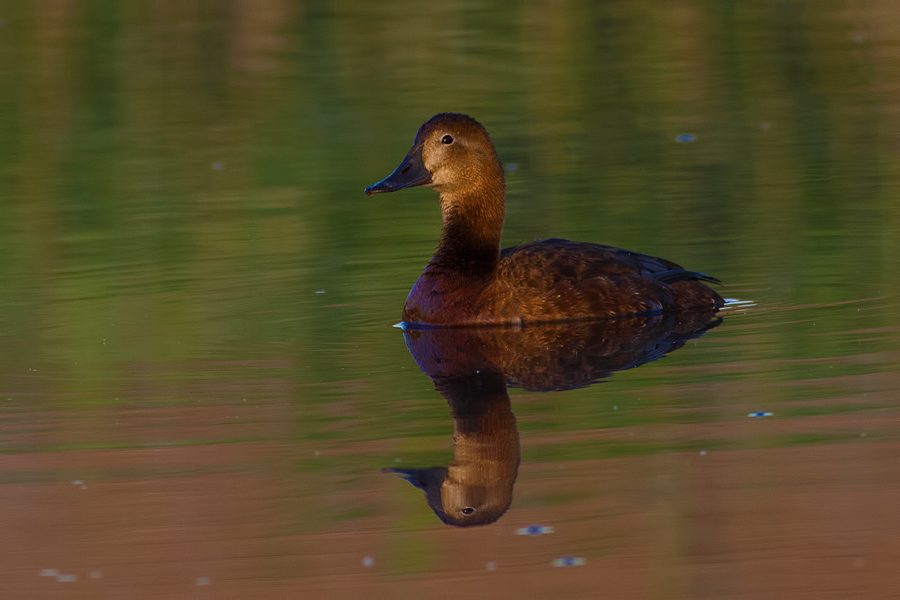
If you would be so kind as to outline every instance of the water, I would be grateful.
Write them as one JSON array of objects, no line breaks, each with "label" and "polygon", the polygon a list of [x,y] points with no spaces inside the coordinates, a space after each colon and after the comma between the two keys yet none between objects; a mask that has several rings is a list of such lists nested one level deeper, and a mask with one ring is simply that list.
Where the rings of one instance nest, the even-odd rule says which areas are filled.
[{"label": "water", "polygon": [[[749,6],[731,3],[495,6],[476,3],[299,6],[287,3],[180,4],[0,3],[0,518],[0,580],[20,597],[62,594],[175,597],[204,592],[227,596],[395,597],[400,596],[634,597],[889,596],[897,589],[900,353],[897,349],[900,236],[896,155],[898,56],[895,12],[889,3]],[[723,295],[745,301],[724,311],[722,323],[659,359],[567,391],[545,392],[525,384],[507,391],[519,449],[511,505],[492,525],[460,529],[441,523],[421,492],[386,470],[446,467],[455,460],[453,408],[411,356],[398,322],[402,302],[436,244],[440,218],[435,193],[421,188],[369,199],[361,191],[397,166],[422,121],[445,109],[470,113],[487,126],[508,169],[507,245],[553,236],[612,244],[668,258],[723,279]],[[530,526],[553,528],[545,536],[516,535]]]}]

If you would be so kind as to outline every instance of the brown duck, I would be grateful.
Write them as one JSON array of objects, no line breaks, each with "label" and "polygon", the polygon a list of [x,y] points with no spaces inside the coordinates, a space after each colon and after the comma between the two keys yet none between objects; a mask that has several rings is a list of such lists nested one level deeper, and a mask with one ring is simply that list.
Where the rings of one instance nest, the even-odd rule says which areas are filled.
[{"label": "brown duck", "polygon": [[368,195],[424,185],[439,191],[443,223],[438,249],[408,295],[402,317],[405,324],[439,326],[514,324],[593,319],[603,317],[717,308],[724,304],[722,297],[700,281],[719,283],[717,278],[685,269],[670,261],[605,245],[556,239],[540,240],[501,250],[500,241],[505,209],[505,183],[503,169],[486,129],[470,116],[444,112],[429,119],[418,131],[411,150],[392,174],[365,190]]}]

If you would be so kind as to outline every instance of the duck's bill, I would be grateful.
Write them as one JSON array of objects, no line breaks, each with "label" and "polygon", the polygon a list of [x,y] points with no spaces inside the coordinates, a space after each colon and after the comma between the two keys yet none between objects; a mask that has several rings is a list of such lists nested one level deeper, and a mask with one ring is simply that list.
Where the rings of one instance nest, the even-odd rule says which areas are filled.
[{"label": "duck's bill", "polygon": [[390,473],[398,476],[406,480],[416,487],[423,490],[434,489],[439,489],[447,474],[447,467],[432,467],[430,468],[413,468],[409,469],[391,468],[386,468],[382,469],[382,473]]},{"label": "duck's bill", "polygon": [[427,184],[431,182],[431,174],[424,165],[422,158],[422,146],[415,146],[395,170],[386,178],[366,188],[364,192],[368,195],[379,193],[391,192],[406,188]]}]

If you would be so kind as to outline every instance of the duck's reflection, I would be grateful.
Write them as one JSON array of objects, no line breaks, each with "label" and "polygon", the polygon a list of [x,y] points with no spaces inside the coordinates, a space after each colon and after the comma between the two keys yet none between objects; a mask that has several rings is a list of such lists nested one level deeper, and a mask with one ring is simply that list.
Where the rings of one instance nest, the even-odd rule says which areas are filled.
[{"label": "duck's reflection", "polygon": [[400,476],[424,491],[429,506],[444,523],[462,527],[489,524],[500,518],[510,506],[519,463],[519,438],[507,388],[511,385],[533,391],[561,391],[589,385],[617,371],[632,368],[657,359],[681,346],[689,339],[700,336],[720,322],[709,313],[685,316],[623,319],[587,323],[538,325],[520,329],[502,328],[448,328],[404,331],[408,348],[419,366],[434,382],[436,390],[448,400],[454,423],[454,460],[447,466],[406,469],[383,469]]}]

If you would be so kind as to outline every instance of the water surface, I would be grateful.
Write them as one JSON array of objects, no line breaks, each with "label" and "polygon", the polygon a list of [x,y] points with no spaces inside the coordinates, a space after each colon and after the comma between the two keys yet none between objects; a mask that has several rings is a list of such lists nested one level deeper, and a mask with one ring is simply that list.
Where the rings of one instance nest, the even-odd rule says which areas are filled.
[{"label": "water surface", "polygon": [[[0,505],[0,577],[17,596],[180,597],[203,591],[219,596],[629,597],[889,596],[898,587],[900,430],[900,317],[900,180],[896,166],[900,64],[897,14],[892,2],[764,5],[688,1],[667,6],[567,4],[310,4],[219,3],[0,3]],[[440,219],[435,193],[421,188],[369,199],[361,191],[397,166],[422,121],[446,109],[469,113],[486,125],[508,170],[507,246],[545,236],[602,242],[662,256],[724,280],[723,295],[747,302],[727,309],[721,324],[660,359],[566,392],[509,389],[520,453],[511,505],[492,525],[459,529],[442,524],[418,490],[383,470],[449,465],[454,459],[452,408],[411,356],[397,323],[403,301],[436,244]],[[516,534],[532,524],[553,529],[542,536]]]}]

